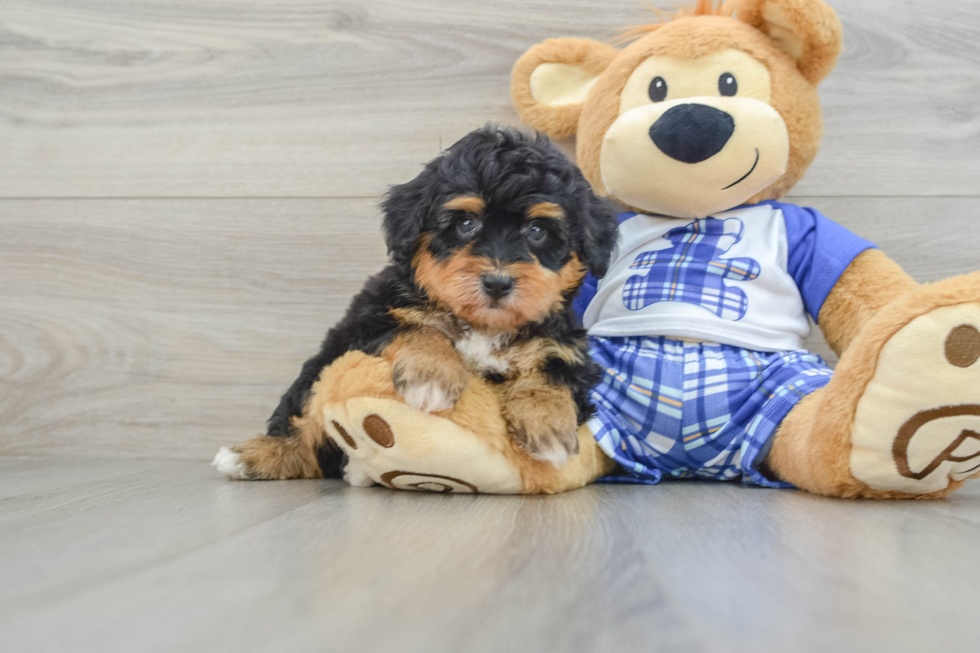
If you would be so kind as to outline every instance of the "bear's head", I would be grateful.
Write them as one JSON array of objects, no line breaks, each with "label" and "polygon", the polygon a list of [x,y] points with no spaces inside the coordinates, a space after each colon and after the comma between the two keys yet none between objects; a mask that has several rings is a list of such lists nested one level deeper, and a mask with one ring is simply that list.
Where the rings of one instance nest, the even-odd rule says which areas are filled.
[{"label": "bear's head", "polygon": [[697,5],[668,21],[632,29],[626,36],[635,39],[623,49],[589,39],[551,39],[534,46],[517,61],[512,74],[512,97],[523,121],[557,139],[577,134],[577,163],[598,194],[609,196],[641,212],[696,219],[741,205],[782,197],[796,184],[817,154],[824,126],[816,87],[834,68],[842,47],[842,27],[834,11],[821,0],[733,0],[716,7],[714,0],[698,0]]}]

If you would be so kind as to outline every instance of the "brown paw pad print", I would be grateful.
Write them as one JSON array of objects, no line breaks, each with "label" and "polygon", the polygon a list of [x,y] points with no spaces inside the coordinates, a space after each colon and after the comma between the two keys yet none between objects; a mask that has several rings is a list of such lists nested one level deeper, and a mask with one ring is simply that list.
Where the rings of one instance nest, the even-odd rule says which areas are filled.
[{"label": "brown paw pad print", "polygon": [[[371,413],[362,418],[359,430],[354,426],[349,430],[334,419],[328,423],[337,434],[330,433],[331,437],[339,436],[348,449],[349,460],[348,465],[352,465],[368,477],[377,480],[389,488],[440,493],[478,493],[478,488],[473,484],[453,476],[396,469],[391,471],[375,468],[380,464],[377,456],[372,455],[372,450],[377,453],[377,448],[392,451],[392,460],[390,470],[397,465],[398,451],[393,449],[396,443],[394,430],[387,420],[377,414]],[[381,460],[388,460],[385,456]]]},{"label": "brown paw pad print", "polygon": [[390,471],[381,476],[382,483],[393,489],[403,489],[425,491],[440,493],[477,493],[478,489],[474,485],[460,479],[442,475],[417,473],[402,471]]},{"label": "brown paw pad print", "polygon": [[965,368],[972,366],[980,357],[980,331],[974,325],[964,324],[956,327],[950,331],[945,343],[945,355],[948,362],[956,367]]},{"label": "brown paw pad print", "polygon": [[372,414],[367,416],[363,419],[362,426],[366,434],[377,444],[385,448],[390,448],[394,446],[395,442],[394,434],[390,426],[384,419],[377,415]]},{"label": "brown paw pad print", "polygon": [[879,351],[873,376],[862,391],[855,412],[850,459],[852,475],[873,489],[900,492],[916,495],[935,493],[980,472],[980,303],[965,302],[939,307],[916,317],[892,335]]},{"label": "brown paw pad print", "polygon": [[[980,458],[980,450],[976,450],[980,435],[971,429],[964,429],[945,448],[920,470],[913,470],[909,462],[909,451],[914,436],[925,426],[937,420],[967,416],[980,417],[980,404],[963,404],[938,407],[918,412],[902,425],[893,446],[893,455],[899,474],[907,478],[918,480],[924,479],[945,462],[966,463]],[[980,359],[980,331],[973,324],[961,324],[952,329],[945,340],[944,351],[946,360],[952,365],[959,368],[969,368]],[[980,469],[980,459],[976,465],[959,466],[956,473],[962,477]]]}]

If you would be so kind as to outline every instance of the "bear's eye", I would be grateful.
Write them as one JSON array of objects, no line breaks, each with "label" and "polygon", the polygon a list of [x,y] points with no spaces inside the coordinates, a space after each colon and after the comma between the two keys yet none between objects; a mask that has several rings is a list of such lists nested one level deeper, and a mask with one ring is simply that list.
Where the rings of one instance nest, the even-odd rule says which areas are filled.
[{"label": "bear's eye", "polygon": [[657,103],[662,102],[666,99],[668,92],[668,86],[666,82],[663,78],[658,76],[653,79],[649,88],[649,95],[652,101]]},{"label": "bear's eye", "polygon": [[734,96],[738,93],[738,84],[736,78],[730,73],[725,73],[720,76],[718,84],[720,94],[727,97]]},{"label": "bear's eye", "polygon": [[456,228],[461,237],[470,238],[475,234],[479,227],[479,223],[473,216],[465,215],[456,220]]}]

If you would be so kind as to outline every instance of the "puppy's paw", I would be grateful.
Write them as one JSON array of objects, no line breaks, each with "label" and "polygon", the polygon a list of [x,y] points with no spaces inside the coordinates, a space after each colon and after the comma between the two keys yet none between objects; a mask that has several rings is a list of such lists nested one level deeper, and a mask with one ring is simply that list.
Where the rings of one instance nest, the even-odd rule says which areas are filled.
[{"label": "puppy's paw", "polygon": [[463,393],[469,378],[467,370],[460,364],[448,364],[444,361],[429,361],[427,365],[423,357],[414,357],[399,357],[394,363],[392,370],[392,378],[396,391],[404,398],[406,403],[416,409],[425,412],[437,412],[447,410],[453,407]]},{"label": "puppy's paw", "polygon": [[211,464],[217,471],[223,474],[230,480],[246,480],[249,478],[241,454],[232,450],[227,447],[221,447],[215,457]]},{"label": "puppy's paw", "polygon": [[577,428],[573,427],[569,429],[560,429],[547,428],[539,430],[525,430],[515,432],[515,438],[519,444],[526,449],[532,458],[549,463],[557,469],[561,469],[567,464],[569,456],[576,455],[579,451],[579,443],[577,435]]},{"label": "puppy's paw", "polygon": [[370,487],[376,484],[374,482],[365,472],[348,463],[343,472],[343,480],[349,485],[353,487]]},{"label": "puppy's paw", "polygon": [[564,467],[569,457],[579,452],[578,428],[575,406],[568,394],[548,389],[544,391],[535,391],[509,396],[504,410],[513,439],[535,459],[549,463],[558,469]]},{"label": "puppy's paw", "polygon": [[445,387],[436,382],[427,382],[425,383],[409,384],[400,387],[396,386],[408,405],[424,412],[437,412],[450,409],[454,406],[459,397],[459,393],[454,393],[451,388]]}]

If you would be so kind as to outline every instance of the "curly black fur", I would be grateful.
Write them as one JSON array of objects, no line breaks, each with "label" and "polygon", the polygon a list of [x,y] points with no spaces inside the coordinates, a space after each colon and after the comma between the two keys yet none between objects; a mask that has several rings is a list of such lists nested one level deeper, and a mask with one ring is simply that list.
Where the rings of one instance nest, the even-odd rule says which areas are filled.
[{"label": "curly black fur", "polygon": [[[428,249],[437,260],[448,256],[469,242],[452,226],[459,216],[444,209],[446,201],[461,195],[475,195],[486,199],[486,212],[492,216],[482,234],[471,242],[474,254],[507,261],[533,261],[557,271],[575,255],[597,278],[604,275],[618,239],[613,205],[595,196],[579,170],[542,134],[529,135],[515,129],[490,126],[469,133],[435,159],[412,181],[392,188],[382,203],[384,231],[391,261],[378,275],[371,277],[352,302],[345,317],[329,331],[318,354],[307,361],[268,422],[268,436],[291,436],[291,418],[301,416],[312,386],[324,367],[352,349],[379,355],[398,333],[400,325],[390,309],[428,306],[431,302],[425,291],[416,283],[412,263],[425,234],[429,236]],[[583,363],[571,364],[556,358],[546,360],[543,370],[551,382],[571,388],[581,423],[592,413],[587,394],[599,377],[596,367],[587,356],[587,335],[570,309],[576,287],[566,294],[563,308],[537,323],[522,325],[519,338],[545,337],[583,352]],[[549,233],[545,242],[532,246],[522,234],[527,206],[543,202],[557,203],[566,214],[562,221],[543,221]],[[320,464],[325,477],[340,477],[344,463],[339,450],[329,446],[320,451]]]}]

